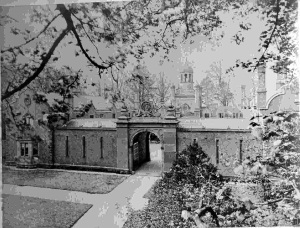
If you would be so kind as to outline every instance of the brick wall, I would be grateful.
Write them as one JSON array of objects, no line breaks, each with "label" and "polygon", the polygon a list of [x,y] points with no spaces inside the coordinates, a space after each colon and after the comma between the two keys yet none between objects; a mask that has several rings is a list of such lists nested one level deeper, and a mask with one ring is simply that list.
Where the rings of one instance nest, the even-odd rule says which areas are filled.
[{"label": "brick wall", "polygon": [[[181,130],[177,131],[177,145],[178,151],[182,151],[188,145],[192,143],[194,138],[198,140],[198,144],[210,157],[212,163],[218,166],[221,174],[226,175],[233,175],[233,170],[235,166],[239,164],[241,158],[243,159],[247,157],[247,156],[254,157],[258,154],[262,154],[262,146],[251,134],[249,130],[242,131],[226,130],[222,131],[214,130],[209,131],[207,130],[199,130],[195,129],[187,131]],[[219,161],[217,165],[217,162],[217,147],[218,146]]]},{"label": "brick wall", "polygon": [[[60,164],[83,165],[87,165],[105,167],[117,167],[116,129],[66,129],[62,130],[63,129],[55,131],[55,163]],[[85,157],[83,157],[83,135],[85,138]],[[68,156],[66,156],[66,138],[68,135]],[[101,150],[101,136],[102,138],[102,153]]]}]

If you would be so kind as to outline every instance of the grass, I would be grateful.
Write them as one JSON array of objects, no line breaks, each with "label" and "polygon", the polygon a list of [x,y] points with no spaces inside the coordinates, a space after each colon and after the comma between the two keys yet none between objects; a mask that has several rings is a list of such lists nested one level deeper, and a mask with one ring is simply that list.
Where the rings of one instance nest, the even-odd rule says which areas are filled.
[{"label": "grass", "polygon": [[3,228],[19,228],[28,227],[32,228],[39,227],[47,227],[51,228],[60,227],[71,227],[90,209],[92,205],[84,204],[73,203],[61,201],[56,201],[36,198],[32,197],[28,197],[12,195],[3,194]]},{"label": "grass", "polygon": [[30,186],[46,188],[58,189],[91,193],[96,194],[106,194],[110,192],[127,178],[127,176],[123,175],[106,174],[102,173],[92,174],[76,172],[59,171],[49,170],[15,170],[5,167],[3,170],[3,184],[9,184],[23,186]]}]

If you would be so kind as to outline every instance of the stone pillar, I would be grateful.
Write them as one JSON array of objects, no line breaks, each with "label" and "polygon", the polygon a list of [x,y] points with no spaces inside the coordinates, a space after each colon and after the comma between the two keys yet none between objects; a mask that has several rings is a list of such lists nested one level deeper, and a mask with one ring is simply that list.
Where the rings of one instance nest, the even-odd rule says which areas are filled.
[{"label": "stone pillar", "polygon": [[266,104],[266,92],[265,77],[266,63],[262,64],[258,67],[258,81],[259,83],[257,93],[257,107],[258,109],[265,108]]},{"label": "stone pillar", "polygon": [[139,108],[139,93],[138,89],[136,90],[134,90],[135,95],[134,98],[135,96],[134,101],[134,108],[137,112]]},{"label": "stone pillar", "polygon": [[175,90],[175,85],[172,85],[171,88],[171,101],[172,105],[174,105],[175,107],[176,103]]},{"label": "stone pillar", "polygon": [[20,141],[17,141],[17,157],[21,156],[21,148]]},{"label": "stone pillar", "polygon": [[194,112],[196,117],[200,117],[200,108],[201,110],[200,103],[200,85],[196,85],[195,88],[195,110]]},{"label": "stone pillar", "polygon": [[169,106],[167,112],[167,116],[165,117],[163,135],[163,149],[162,149],[164,154],[163,158],[164,168],[164,172],[168,172],[171,167],[173,162],[176,158],[176,153],[177,147],[176,149],[177,144],[176,140],[177,136],[177,128],[178,122],[176,117],[175,116],[175,107],[173,106]]},{"label": "stone pillar", "polygon": [[130,117],[129,119],[128,114],[127,107],[123,106],[121,111],[121,115],[118,119],[117,123],[117,168],[122,169],[128,170],[132,170],[132,152],[130,147],[129,146],[129,123]]},{"label": "stone pillar", "polygon": [[28,144],[28,156],[31,157],[32,157],[33,153],[33,146],[32,148],[33,144],[32,146],[32,141],[29,141]]},{"label": "stone pillar", "polygon": [[177,133],[177,128],[178,122],[176,118],[173,120],[165,120],[163,134],[163,141],[162,145],[163,157],[163,162],[164,172],[168,172],[170,169],[174,160],[176,159],[177,143],[176,139]]}]

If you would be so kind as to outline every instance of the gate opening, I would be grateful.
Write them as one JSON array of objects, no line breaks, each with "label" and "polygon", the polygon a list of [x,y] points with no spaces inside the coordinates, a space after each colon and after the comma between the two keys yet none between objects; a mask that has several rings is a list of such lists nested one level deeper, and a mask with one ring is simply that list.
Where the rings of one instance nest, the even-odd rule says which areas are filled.
[{"label": "gate opening", "polygon": [[149,132],[141,132],[134,137],[133,142],[133,170],[140,174],[149,175],[160,175],[162,171],[163,159],[161,148],[161,143],[159,138],[158,138],[156,134]]}]

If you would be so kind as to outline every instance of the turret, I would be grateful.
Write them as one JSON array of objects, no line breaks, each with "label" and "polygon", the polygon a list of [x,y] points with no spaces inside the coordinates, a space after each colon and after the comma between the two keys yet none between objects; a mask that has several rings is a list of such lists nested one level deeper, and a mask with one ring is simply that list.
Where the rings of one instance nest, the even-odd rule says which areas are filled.
[{"label": "turret", "polygon": [[202,89],[200,85],[198,83],[195,87],[195,109],[194,113],[195,111],[195,116],[200,117],[201,119],[202,115],[202,111],[201,108],[202,98],[201,100]]},{"label": "turret", "polygon": [[266,65],[267,64],[263,63],[262,64],[258,66],[258,84],[259,82],[257,93],[257,108],[260,109],[265,107],[266,105],[266,86],[265,82],[266,78],[265,77]]},{"label": "turret", "polygon": [[181,77],[180,84],[180,90],[182,91],[186,91],[193,92],[193,70],[191,66],[186,62],[184,67],[183,68],[180,73],[180,79]]}]

